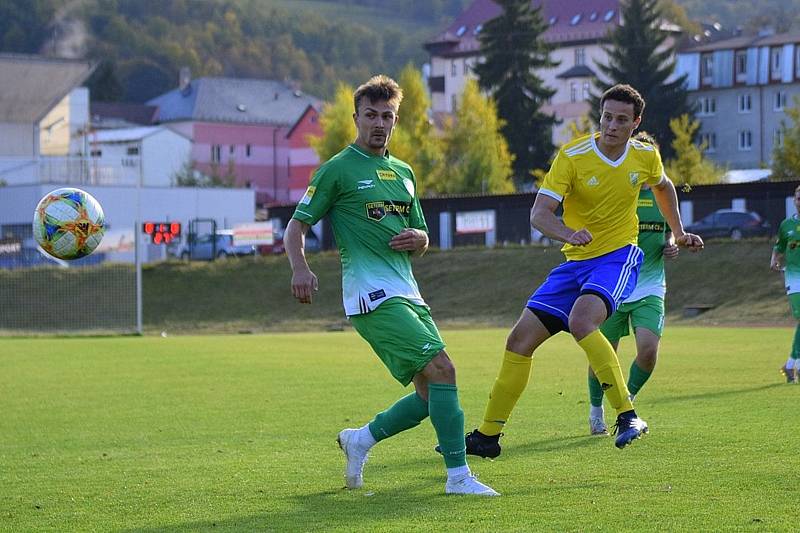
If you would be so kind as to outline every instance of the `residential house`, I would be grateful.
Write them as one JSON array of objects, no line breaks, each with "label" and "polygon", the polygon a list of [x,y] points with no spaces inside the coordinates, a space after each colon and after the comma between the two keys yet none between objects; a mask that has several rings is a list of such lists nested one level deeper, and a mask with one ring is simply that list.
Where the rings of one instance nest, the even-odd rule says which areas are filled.
[{"label": "residential house", "polygon": [[0,54],[0,143],[0,182],[8,184],[55,182],[84,172],[79,160],[72,159],[84,152],[81,140],[89,122],[89,90],[81,86],[93,71],[93,65],[87,61],[47,58],[38,56],[11,54]]},{"label": "residential house", "polygon": [[100,129],[127,128],[141,126],[150,126],[155,124],[156,119],[157,107],[134,103],[120,102],[98,102],[92,101],[90,105],[91,128],[95,130]]},{"label": "residential house", "polygon": [[736,169],[755,168],[771,164],[774,146],[783,143],[781,125],[787,118],[785,110],[800,93],[800,32],[768,35],[739,36],[707,44],[684,48],[677,55],[677,72],[686,75],[690,97],[696,105],[696,117],[700,122],[699,139],[707,144],[706,154],[711,159]]},{"label": "residential house", "polygon": [[158,107],[157,121],[193,140],[191,159],[196,169],[206,174],[233,178],[236,186],[254,189],[259,206],[295,202],[300,199],[319,160],[306,138],[310,134],[322,135],[318,122],[320,103],[317,99],[304,94],[290,84],[271,80],[216,78],[202,78],[190,80],[187,72],[183,70],[178,88],[153,99],[147,103]]}]

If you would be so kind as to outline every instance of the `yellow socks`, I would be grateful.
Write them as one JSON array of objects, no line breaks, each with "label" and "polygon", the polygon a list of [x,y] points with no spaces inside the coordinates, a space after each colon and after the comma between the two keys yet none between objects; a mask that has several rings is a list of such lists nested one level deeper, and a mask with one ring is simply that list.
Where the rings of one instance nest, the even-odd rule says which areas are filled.
[{"label": "yellow socks", "polygon": [[586,352],[589,362],[602,387],[609,402],[617,414],[634,409],[629,397],[629,392],[625,383],[617,356],[612,346],[599,330],[596,330],[579,341],[578,345]]},{"label": "yellow socks", "polygon": [[498,435],[502,430],[515,405],[528,383],[532,365],[532,357],[526,357],[506,350],[502,365],[491,392],[484,416],[484,420],[479,429],[480,433],[491,436]]}]

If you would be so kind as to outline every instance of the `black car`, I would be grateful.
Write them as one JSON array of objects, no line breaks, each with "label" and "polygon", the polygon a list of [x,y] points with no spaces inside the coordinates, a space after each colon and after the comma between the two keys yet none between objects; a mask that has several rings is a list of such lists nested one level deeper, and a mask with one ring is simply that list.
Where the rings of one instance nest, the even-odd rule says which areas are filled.
[{"label": "black car", "polygon": [[771,232],[770,224],[759,216],[756,212],[727,209],[720,209],[706,216],[699,221],[686,227],[685,231],[700,235],[703,239],[714,238],[730,238],[737,241],[742,238],[762,236],[769,236]]}]

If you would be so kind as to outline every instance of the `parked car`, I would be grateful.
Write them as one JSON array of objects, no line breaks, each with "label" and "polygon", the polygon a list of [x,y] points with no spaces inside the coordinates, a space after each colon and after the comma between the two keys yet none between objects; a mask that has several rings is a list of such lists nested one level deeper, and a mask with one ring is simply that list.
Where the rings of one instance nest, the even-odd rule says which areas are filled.
[{"label": "parked car", "polygon": [[[283,238],[284,236],[284,229],[274,231],[274,241],[272,245],[259,245],[257,248],[257,252],[261,255],[283,254],[285,250]],[[313,231],[310,229],[306,234],[304,251],[311,253],[321,251],[322,246],[320,240]]]},{"label": "parked car", "polygon": [[190,259],[209,260],[214,258],[223,259],[231,257],[235,257],[251,255],[255,255],[255,246],[249,245],[234,245],[233,240],[233,230],[221,230],[216,233],[215,238],[211,234],[199,235],[195,236],[193,243],[186,242],[180,247],[179,258],[186,260]]},{"label": "parked car", "polygon": [[727,209],[720,209],[708,215],[699,221],[686,227],[686,232],[695,233],[706,239],[711,238],[728,237],[734,240],[748,237],[767,236],[771,234],[770,224],[759,216],[756,212]]}]

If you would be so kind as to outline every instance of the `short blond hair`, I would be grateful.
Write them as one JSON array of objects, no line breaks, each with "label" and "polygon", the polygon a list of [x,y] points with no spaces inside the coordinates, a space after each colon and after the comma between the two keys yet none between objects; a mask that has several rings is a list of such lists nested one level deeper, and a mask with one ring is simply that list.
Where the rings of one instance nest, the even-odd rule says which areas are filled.
[{"label": "short blond hair", "polygon": [[402,90],[397,82],[386,75],[380,74],[372,77],[368,81],[357,88],[353,95],[355,112],[358,113],[360,101],[365,97],[371,102],[375,102],[384,101],[398,109],[403,98],[403,94]]}]

